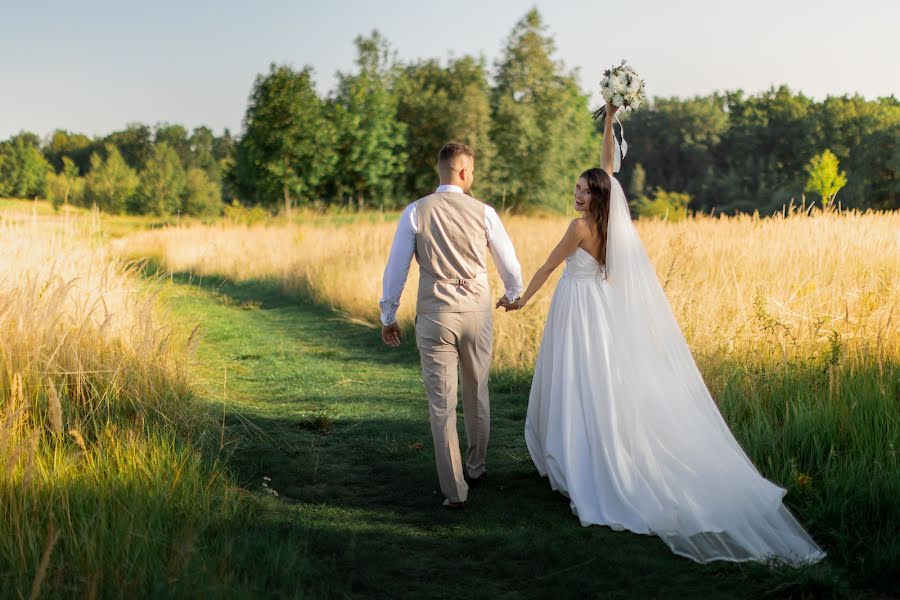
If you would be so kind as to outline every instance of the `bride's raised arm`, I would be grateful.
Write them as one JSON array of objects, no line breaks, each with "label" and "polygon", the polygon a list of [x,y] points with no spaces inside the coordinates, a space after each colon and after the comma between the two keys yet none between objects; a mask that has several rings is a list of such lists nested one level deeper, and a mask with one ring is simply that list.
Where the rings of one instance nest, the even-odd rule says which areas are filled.
[{"label": "bride's raised arm", "polygon": [[522,308],[533,297],[563,260],[574,252],[581,242],[590,235],[590,227],[583,218],[576,218],[570,224],[561,240],[551,252],[543,265],[536,271],[523,295],[510,305],[499,301],[496,307],[503,307],[508,311]]},{"label": "bride's raised arm", "polygon": [[602,142],[601,161],[601,168],[612,178],[614,170],[615,136],[613,129],[614,116],[618,108],[607,102],[605,114],[605,119]]}]

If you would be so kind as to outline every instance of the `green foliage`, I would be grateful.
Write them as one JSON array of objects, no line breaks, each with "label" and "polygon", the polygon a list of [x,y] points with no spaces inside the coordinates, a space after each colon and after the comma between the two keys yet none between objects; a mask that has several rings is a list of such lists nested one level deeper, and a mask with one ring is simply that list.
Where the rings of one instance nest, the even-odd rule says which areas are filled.
[{"label": "green foliage", "polygon": [[646,173],[643,167],[640,163],[636,163],[632,171],[628,191],[631,198],[638,198],[644,195],[646,179]]},{"label": "green foliage", "polygon": [[108,213],[119,214],[123,213],[137,190],[140,180],[136,172],[126,164],[121,154],[116,146],[107,143],[105,149],[107,156],[104,161],[97,152],[91,156],[91,170],[85,179],[85,202],[89,205],[95,205],[101,210]]},{"label": "green foliage", "polygon": [[165,142],[161,142],[154,147],[154,152],[140,176],[140,185],[129,212],[162,216],[175,214],[181,211],[186,184],[186,175],[180,159],[175,150]]},{"label": "green foliage", "polygon": [[189,160],[185,166],[189,168],[199,168],[206,172],[209,178],[221,183],[221,175],[218,162],[215,156],[215,144],[216,138],[212,130],[207,127],[198,127],[193,130],[189,140],[190,154]]},{"label": "green foliage", "polygon": [[358,72],[354,74],[339,73],[338,89],[330,108],[332,122],[338,124],[336,145],[337,161],[332,176],[335,196],[353,198],[361,209],[367,201],[383,206],[394,204],[394,193],[398,186],[397,177],[403,173],[406,161],[405,142],[405,126],[397,118],[397,98],[393,88],[396,71],[395,59],[388,43],[376,30],[369,38],[359,36],[355,39]]},{"label": "green foliage", "polygon": [[585,94],[579,89],[574,73],[566,73],[562,64],[553,61],[554,44],[552,38],[544,34],[545,27],[537,10],[531,10],[513,29],[501,59],[497,66],[496,85],[492,92],[492,122],[491,137],[496,145],[497,155],[494,184],[500,191],[503,204],[519,209],[542,207],[564,211],[568,206],[574,180],[581,171],[596,164],[599,158],[599,145]]},{"label": "green foliage", "polygon": [[203,217],[211,217],[220,215],[224,207],[222,202],[220,185],[209,178],[204,170],[196,167],[188,169],[186,176],[186,181],[182,211],[184,214]]},{"label": "green foliage", "polygon": [[226,220],[234,224],[252,225],[262,223],[270,219],[270,213],[260,206],[246,207],[236,199],[232,199],[232,203],[224,206],[224,215]]},{"label": "green foliage", "polygon": [[97,146],[87,135],[57,129],[51,136],[43,151],[46,158],[56,172],[60,172],[64,169],[63,159],[67,157],[77,166],[80,174],[86,174],[90,168],[90,155],[97,150]]},{"label": "green foliage", "polygon": [[816,193],[821,196],[823,208],[832,208],[836,194],[846,185],[847,181],[845,173],[839,170],[838,158],[827,148],[820,154],[813,157],[805,168],[808,177],[805,190]]},{"label": "green foliage", "polygon": [[245,117],[245,133],[236,147],[235,182],[243,196],[271,207],[282,201],[286,213],[296,203],[304,203],[313,199],[322,178],[332,170],[335,158],[331,149],[334,139],[334,127],[326,116],[324,104],[317,95],[313,87],[311,67],[296,71],[289,67],[272,64],[268,74],[257,76]]},{"label": "green foliage", "polygon": [[156,126],[154,136],[154,145],[158,147],[161,144],[165,144],[175,152],[181,164],[185,168],[193,164],[192,139],[189,139],[187,129],[181,125],[164,123]]},{"label": "green foliage", "polygon": [[621,176],[626,180],[638,162],[645,168],[647,186],[687,192],[699,210],[776,212],[804,190],[808,177],[805,167],[812,157],[829,147],[846,171],[847,183],[842,192],[842,205],[846,207],[900,208],[900,182],[895,175],[900,169],[900,103],[893,97],[867,101],[859,96],[829,97],[818,103],[782,86],[754,96],[738,91],[688,99],[656,98],[651,106],[628,115],[626,126],[630,148]]},{"label": "green foliage", "polygon": [[476,178],[470,193],[477,197],[493,200],[497,198],[493,167],[496,152],[490,136],[491,115],[489,86],[484,61],[469,57],[451,60],[445,68],[436,60],[419,61],[402,67],[396,84],[397,118],[406,128],[405,150],[407,158],[401,181],[401,189],[406,191],[404,202],[428,194],[436,187],[438,179],[436,167],[438,149],[447,141],[462,141],[476,151]]},{"label": "green foliage", "polygon": [[62,160],[63,166],[62,172],[58,173],[50,172],[47,177],[46,194],[54,208],[58,208],[69,203],[80,205],[83,199],[85,183],[84,178],[80,177],[78,168],[69,156],[63,156]]},{"label": "green foliage", "polygon": [[122,131],[113,132],[102,141],[103,147],[115,146],[128,166],[137,171],[143,170],[153,153],[153,132],[149,126],[138,123],[131,123]]},{"label": "green foliage", "polygon": [[687,216],[687,209],[692,197],[685,193],[671,192],[660,189],[656,189],[652,197],[640,196],[634,201],[636,212],[642,218],[658,218],[669,221],[681,221]]},{"label": "green foliage", "polygon": [[[268,207],[303,205],[399,206],[432,190],[436,184],[435,157],[442,144],[455,138],[474,147],[477,154],[474,196],[503,208],[566,210],[574,178],[584,169],[598,164],[601,124],[591,123],[587,98],[571,72],[553,58],[554,44],[537,10],[530,11],[515,25],[491,74],[482,59],[466,56],[445,62],[426,59],[399,65],[388,42],[377,32],[356,39],[357,70],[339,75],[339,85],[326,99],[315,92],[309,66],[300,71],[274,65],[256,79],[238,142],[228,130],[216,137],[208,127],[197,127],[189,134],[182,125],[134,123],[101,139],[57,129],[42,149],[45,157],[58,174],[68,156],[85,176],[90,169],[90,156],[113,144],[130,167],[141,173],[161,142],[175,150],[183,169],[198,168],[221,187],[222,196]],[[819,102],[781,86],[750,97],[740,90],[687,98],[655,98],[646,108],[621,114],[631,149],[617,177],[627,183],[632,200],[657,187],[689,194],[694,211],[777,213],[806,188],[810,160],[828,148],[840,163],[847,181],[840,191],[843,208],[900,209],[900,102],[893,96],[868,101],[859,96],[829,97]],[[0,143],[0,195],[40,195],[45,177],[33,150],[41,147],[36,135]]]},{"label": "green foliage", "polygon": [[24,198],[35,198],[43,194],[47,175],[50,170],[50,166],[41,151],[39,140],[34,134],[23,132],[0,144],[0,196]]}]

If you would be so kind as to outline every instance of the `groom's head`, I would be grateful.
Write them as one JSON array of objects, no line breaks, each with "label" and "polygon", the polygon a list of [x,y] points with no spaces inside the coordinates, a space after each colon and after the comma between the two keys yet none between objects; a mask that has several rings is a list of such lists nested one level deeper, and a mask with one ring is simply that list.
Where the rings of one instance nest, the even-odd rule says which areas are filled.
[{"label": "groom's head", "polygon": [[438,171],[441,185],[456,185],[462,188],[465,193],[471,188],[474,177],[474,163],[475,153],[468,145],[458,142],[449,142],[442,147],[438,156]]}]

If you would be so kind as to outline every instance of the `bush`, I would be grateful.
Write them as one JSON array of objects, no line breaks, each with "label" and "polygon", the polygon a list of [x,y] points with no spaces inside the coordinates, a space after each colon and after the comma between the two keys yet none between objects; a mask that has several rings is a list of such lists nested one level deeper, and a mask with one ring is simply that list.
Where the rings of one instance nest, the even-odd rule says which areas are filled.
[{"label": "bush", "polygon": [[210,180],[205,171],[197,168],[192,168],[187,171],[185,194],[183,205],[183,213],[194,216],[207,217],[219,216],[222,212],[223,206],[221,195],[221,188],[218,183]]},{"label": "bush", "polygon": [[241,204],[237,199],[233,199],[231,204],[224,207],[225,219],[235,224],[243,224],[250,225],[263,222],[269,219],[270,215],[268,211],[259,206],[249,208]]},{"label": "bush", "polygon": [[683,219],[687,216],[687,208],[691,200],[690,194],[675,192],[669,192],[658,188],[651,199],[643,195],[637,199],[634,207],[641,218],[656,217],[669,221],[679,221]]}]

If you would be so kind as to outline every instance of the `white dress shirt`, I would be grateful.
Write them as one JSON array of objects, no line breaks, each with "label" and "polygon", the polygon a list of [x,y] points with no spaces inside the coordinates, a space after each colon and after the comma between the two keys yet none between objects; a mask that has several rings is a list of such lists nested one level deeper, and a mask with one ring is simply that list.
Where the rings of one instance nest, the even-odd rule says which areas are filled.
[{"label": "white dress shirt", "polygon": [[[417,202],[413,202],[406,207],[401,216],[394,238],[388,261],[383,278],[383,294],[380,300],[381,320],[385,326],[395,322],[402,292],[406,282],[415,247],[417,228]],[[506,290],[506,297],[513,302],[524,290],[520,264],[516,256],[512,243],[495,210],[487,205],[485,212],[485,224],[488,246]],[[464,193],[461,187],[453,185],[440,185],[435,193],[453,192]]]}]

